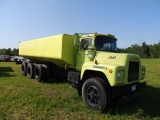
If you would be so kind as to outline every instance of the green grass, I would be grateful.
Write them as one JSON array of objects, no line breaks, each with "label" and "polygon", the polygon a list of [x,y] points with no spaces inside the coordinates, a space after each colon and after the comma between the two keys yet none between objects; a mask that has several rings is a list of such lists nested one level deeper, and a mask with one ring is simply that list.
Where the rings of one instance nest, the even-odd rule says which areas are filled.
[{"label": "green grass", "polygon": [[30,79],[21,75],[20,66],[21,65],[17,65],[13,62],[0,62],[0,119],[35,119],[42,120],[47,119],[54,120],[52,119],[65,120],[98,120],[96,119],[103,120],[115,120],[113,119],[119,120],[128,119],[132,120],[151,119],[160,120],[160,59],[143,59],[142,64],[146,66],[146,74],[147,86],[140,91],[139,98],[125,105],[119,104],[118,102],[114,102],[110,110],[102,113],[91,109],[87,108],[81,97],[77,96],[77,91],[69,85],[67,81],[65,80],[56,79],[53,83],[41,83]]}]

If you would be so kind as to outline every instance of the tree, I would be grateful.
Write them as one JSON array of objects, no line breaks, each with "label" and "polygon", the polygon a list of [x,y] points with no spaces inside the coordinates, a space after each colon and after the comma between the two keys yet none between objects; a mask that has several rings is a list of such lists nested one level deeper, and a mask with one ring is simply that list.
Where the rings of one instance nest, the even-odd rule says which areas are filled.
[{"label": "tree", "polygon": [[7,55],[11,55],[11,50],[12,52],[11,48],[7,48],[9,49],[5,49],[5,54]]},{"label": "tree", "polygon": [[150,55],[149,50],[149,46],[144,42],[143,41],[140,52],[140,56],[143,58],[149,58]]},{"label": "tree", "polygon": [[126,51],[128,53],[136,54],[140,55],[140,49],[141,47],[137,44],[133,45],[131,45],[131,47],[126,48],[125,52]]},{"label": "tree", "polygon": [[128,53],[137,54],[141,57],[144,58],[160,58],[160,42],[156,43],[158,44],[151,45],[147,45],[144,41],[140,47],[138,44],[132,45],[129,47],[125,49],[119,48],[118,47],[118,52],[124,53]]},{"label": "tree", "polygon": [[19,49],[14,48],[13,50],[10,48],[6,49],[2,48],[4,49],[0,49],[0,55],[7,55],[14,56],[18,56],[18,53]]},{"label": "tree", "polygon": [[125,53],[125,49],[121,48],[117,48],[117,52],[120,53]]},{"label": "tree", "polygon": [[18,56],[18,49],[14,48],[12,51],[12,55],[14,56]]},{"label": "tree", "polygon": [[160,43],[152,45],[150,45],[149,50],[150,50],[150,54],[151,58],[160,58]]},{"label": "tree", "polygon": [[0,49],[0,55],[5,55],[5,49]]}]

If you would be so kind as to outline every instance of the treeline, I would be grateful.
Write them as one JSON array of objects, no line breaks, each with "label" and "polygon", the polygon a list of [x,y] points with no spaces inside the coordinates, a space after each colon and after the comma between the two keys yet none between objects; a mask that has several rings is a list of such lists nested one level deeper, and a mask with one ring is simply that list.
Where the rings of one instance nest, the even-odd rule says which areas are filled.
[{"label": "treeline", "polygon": [[156,44],[152,45],[147,45],[144,41],[141,46],[137,44],[133,45],[130,45],[132,46],[125,49],[121,48],[118,48],[118,52],[121,53],[130,53],[137,54],[142,58],[160,58],[160,42]]},{"label": "treeline", "polygon": [[[156,44],[152,45],[147,45],[144,41],[141,46],[137,44],[132,45],[129,47],[125,49],[123,48],[118,48],[118,52],[121,53],[128,53],[137,54],[142,58],[160,58],[160,42]],[[4,55],[17,56],[19,51],[20,50],[15,48],[13,49],[9,48],[7,49],[0,49],[0,55]]]},{"label": "treeline", "polygon": [[14,56],[18,56],[18,53],[19,49],[13,48],[15,49],[7,48],[9,49],[2,48],[4,49],[0,49],[0,55],[7,55]]}]

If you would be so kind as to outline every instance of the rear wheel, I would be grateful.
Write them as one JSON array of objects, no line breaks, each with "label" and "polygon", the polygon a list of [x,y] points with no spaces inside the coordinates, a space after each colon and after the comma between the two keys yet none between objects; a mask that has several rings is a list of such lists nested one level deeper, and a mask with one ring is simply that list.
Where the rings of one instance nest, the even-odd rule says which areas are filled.
[{"label": "rear wheel", "polygon": [[23,75],[27,76],[27,62],[23,62],[21,67],[21,71]]},{"label": "rear wheel", "polygon": [[34,64],[33,63],[29,63],[27,66],[27,76],[32,79],[34,78]]},{"label": "rear wheel", "polygon": [[82,90],[82,95],[83,99],[90,108],[96,109],[102,111],[106,109],[110,106],[111,102],[111,92],[109,88],[109,86],[107,86],[107,85],[102,79],[98,78],[91,78],[87,80],[86,80],[83,85]]},{"label": "rear wheel", "polygon": [[43,81],[44,77],[44,73],[43,75],[44,71],[44,67],[40,64],[37,64],[34,69],[34,78],[38,80],[39,82]]}]

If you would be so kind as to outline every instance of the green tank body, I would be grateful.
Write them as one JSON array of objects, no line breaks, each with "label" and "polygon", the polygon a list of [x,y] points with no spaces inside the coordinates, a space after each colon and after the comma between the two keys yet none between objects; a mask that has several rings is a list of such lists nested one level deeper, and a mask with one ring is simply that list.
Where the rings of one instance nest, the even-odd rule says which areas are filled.
[{"label": "green tank body", "polygon": [[73,66],[75,66],[75,48],[73,44],[74,39],[74,35],[62,34],[60,35],[48,37],[22,42],[19,45],[19,55],[30,59],[33,60],[41,61],[46,62],[54,62],[52,63],[59,65],[57,66],[62,66],[67,64]]}]

